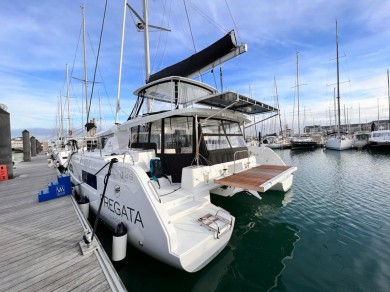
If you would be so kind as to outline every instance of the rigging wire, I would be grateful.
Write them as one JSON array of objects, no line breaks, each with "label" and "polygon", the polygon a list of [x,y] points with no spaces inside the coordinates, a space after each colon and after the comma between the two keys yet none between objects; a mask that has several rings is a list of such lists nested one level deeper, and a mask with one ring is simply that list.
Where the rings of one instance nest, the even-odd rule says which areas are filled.
[{"label": "rigging wire", "polygon": [[192,31],[191,24],[189,18],[186,4],[186,0],[183,0],[184,5],[187,19],[188,24],[191,36],[193,46],[195,54],[197,52],[194,39]]},{"label": "rigging wire", "polygon": [[[106,13],[107,9],[107,0],[105,1],[105,5],[103,17],[101,29],[99,40],[99,44],[98,49],[95,66],[94,75],[93,79],[91,92],[89,104],[89,108],[85,110],[87,110],[87,118],[86,122],[88,123],[89,119],[90,109],[93,95],[94,87],[95,82],[98,63],[100,52],[101,44],[103,33],[104,26]],[[85,82],[87,82],[86,80]]]},{"label": "rigging wire", "polygon": [[239,34],[235,21],[232,14],[229,6],[227,0],[225,0],[226,5],[228,9],[230,15],[233,22],[234,27],[236,32],[237,32],[237,35],[240,40],[241,43],[243,43]]},{"label": "rigging wire", "polygon": [[[114,115],[112,116],[115,116],[114,111],[113,111],[111,103],[108,97],[108,95],[105,84],[103,80],[103,76],[102,74],[99,66],[97,66],[97,70],[99,71],[99,75],[100,75],[101,82],[100,81],[98,82],[93,82],[95,83],[102,83],[103,85],[104,91],[105,89],[106,96],[108,100],[112,114]],[[88,35],[88,39],[90,43],[91,49],[94,56],[96,56],[95,51],[94,51],[91,39],[88,33],[87,33]]]},{"label": "rigging wire", "polygon": [[[167,27],[170,27],[170,19],[169,15],[171,14],[172,5],[172,1],[170,1],[170,5],[171,4],[167,10],[166,3],[164,0],[163,5],[163,18],[165,18],[167,23]],[[157,61],[155,61],[155,64],[153,64],[153,68],[158,68],[162,68],[163,67],[162,63],[163,64],[166,54],[167,44],[167,38],[166,36],[165,40],[164,48],[163,48],[159,65],[156,65]],[[161,36],[163,36],[162,32],[160,32],[158,42],[158,47],[160,44]],[[156,47],[154,60],[158,60],[157,59],[157,54],[158,50]],[[158,70],[157,69],[154,71],[156,72]],[[163,35],[167,36],[167,34],[165,34]]]},{"label": "rigging wire", "polygon": [[219,30],[224,34],[225,34],[229,31],[215,21],[205,13],[192,3],[189,0],[188,4],[202,16]]}]

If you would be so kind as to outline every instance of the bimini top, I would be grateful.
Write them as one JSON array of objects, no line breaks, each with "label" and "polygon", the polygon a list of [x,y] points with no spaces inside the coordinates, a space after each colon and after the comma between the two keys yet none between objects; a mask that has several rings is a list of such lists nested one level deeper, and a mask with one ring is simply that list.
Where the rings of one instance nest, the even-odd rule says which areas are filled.
[{"label": "bimini top", "polygon": [[272,112],[277,112],[278,109],[243,95],[230,91],[218,93],[216,89],[204,83],[183,77],[174,76],[168,77],[149,83],[138,89],[133,93],[139,97],[129,119],[138,115],[139,110],[142,105],[145,98],[171,104],[177,109],[181,107],[183,108],[196,105],[201,105],[215,108],[226,109],[250,115]]},{"label": "bimini top", "polygon": [[199,99],[196,103],[208,106],[220,108],[229,108],[230,110],[240,112],[246,114],[259,114],[271,112],[278,112],[278,109],[263,103],[256,100],[235,92],[229,91],[219,93],[211,96]]}]

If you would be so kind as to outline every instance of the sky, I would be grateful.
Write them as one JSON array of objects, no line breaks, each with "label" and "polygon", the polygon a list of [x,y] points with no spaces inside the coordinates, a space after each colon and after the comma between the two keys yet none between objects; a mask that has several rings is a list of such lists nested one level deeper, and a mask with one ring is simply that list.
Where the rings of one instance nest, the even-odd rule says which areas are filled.
[{"label": "sky", "polygon": [[[298,52],[298,66],[301,127],[305,125],[329,125],[334,119],[334,89],[336,85],[336,18],[338,22],[340,78],[340,102],[343,115],[341,119],[353,123],[362,123],[389,118],[387,71],[390,66],[390,1],[376,0],[349,0],[327,1],[279,0],[275,1],[257,0],[238,1],[228,0],[149,0],[150,24],[168,28],[170,32],[152,30],[150,34],[151,67],[152,73],[181,60],[206,47],[234,28],[239,43],[247,43],[248,51],[222,65],[224,88],[244,94],[271,105],[276,105],[275,82],[277,89],[282,122],[296,129],[297,117],[296,85]],[[85,12],[88,100],[91,96],[92,84],[94,80],[90,117],[96,117],[98,129],[110,126],[115,122],[115,104],[117,95],[123,8],[124,1],[108,0],[102,31],[105,0],[43,0],[29,2],[14,0],[0,2],[0,103],[6,105],[11,118],[12,136],[20,136],[25,128],[32,134],[47,140],[56,134],[59,113],[58,106],[60,99],[64,112],[64,128],[80,129],[85,121],[85,99],[82,79],[84,64],[82,38],[82,4]],[[145,75],[143,35],[135,29],[136,18],[127,10],[125,30],[123,65],[120,94],[121,110],[118,115],[118,122],[124,122],[131,112],[135,99],[133,92],[144,84]],[[202,80],[220,90],[219,69],[213,74],[208,72]],[[68,63],[70,112],[68,119],[65,103],[67,90],[66,81],[66,65]],[[142,16],[142,4],[138,1],[128,1],[138,13]],[[94,66],[99,52],[98,67]]]}]

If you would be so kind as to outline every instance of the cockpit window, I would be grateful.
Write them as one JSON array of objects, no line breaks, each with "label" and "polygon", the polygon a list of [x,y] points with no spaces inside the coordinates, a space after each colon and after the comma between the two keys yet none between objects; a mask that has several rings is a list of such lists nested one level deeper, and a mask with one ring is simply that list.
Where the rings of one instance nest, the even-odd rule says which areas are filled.
[{"label": "cockpit window", "polygon": [[168,154],[193,153],[193,117],[172,117],[164,119],[164,153]]},{"label": "cockpit window", "polygon": [[202,131],[207,149],[208,150],[227,149],[241,147],[246,147],[239,123],[225,120],[218,120],[208,119],[201,122]]}]

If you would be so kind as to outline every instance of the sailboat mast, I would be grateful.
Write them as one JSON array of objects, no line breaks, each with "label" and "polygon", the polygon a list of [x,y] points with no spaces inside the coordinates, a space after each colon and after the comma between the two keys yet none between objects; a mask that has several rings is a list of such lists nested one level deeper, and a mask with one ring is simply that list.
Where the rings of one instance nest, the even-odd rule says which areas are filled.
[{"label": "sailboat mast", "polygon": [[388,93],[389,109],[389,124],[388,129],[390,129],[390,87],[389,74],[389,70],[387,70],[387,77]]},{"label": "sailboat mast", "polygon": [[146,82],[149,80],[150,74],[150,60],[149,41],[149,30],[148,11],[148,0],[144,0],[143,3],[143,9],[144,23],[145,21],[144,28],[144,44],[145,54],[145,58]]},{"label": "sailboat mast", "polygon": [[279,104],[278,95],[277,85],[275,75],[274,77],[274,84],[276,97],[277,105],[278,112],[279,118],[280,130],[280,134],[284,133],[283,132],[282,124],[281,119]]},{"label": "sailboat mast", "polygon": [[337,94],[336,99],[337,97],[338,113],[338,127],[337,129],[338,133],[339,138],[340,136],[340,97],[339,78],[339,61],[338,42],[338,24],[336,19],[336,54],[337,72]]},{"label": "sailboat mast", "polygon": [[299,97],[299,77],[298,60],[298,56],[299,52],[297,50],[296,53],[296,80],[297,92],[297,96],[298,114],[298,133],[300,137],[300,114]]},{"label": "sailboat mast", "polygon": [[[150,58],[149,37],[149,30],[148,9],[148,0],[144,0],[143,3],[143,7],[144,27],[144,39],[145,59],[145,74],[146,74],[145,78],[145,82],[149,82],[148,81],[150,77]],[[148,98],[147,103],[147,113],[151,112],[151,102]]]},{"label": "sailboat mast", "polygon": [[68,70],[68,64],[66,64],[66,94],[67,110],[68,126],[68,134],[70,137],[70,129],[71,131],[70,124],[70,117],[69,100],[69,87]]},{"label": "sailboat mast", "polygon": [[335,127],[338,128],[336,127],[337,123],[337,117],[336,102],[336,88],[334,88],[334,93],[333,98],[334,96],[334,103],[333,101],[334,107],[334,119]]},{"label": "sailboat mast", "polygon": [[[82,12],[82,22],[83,40],[83,46],[84,64],[84,86],[85,98],[86,110],[86,114],[88,117],[88,112],[87,114],[88,108],[88,90],[87,71],[87,61],[86,51],[85,26],[85,19],[84,6],[81,6]],[[89,122],[87,121],[86,121],[87,123]]]},{"label": "sailboat mast", "polygon": [[121,82],[122,68],[123,52],[124,42],[125,28],[126,16],[127,0],[124,0],[123,14],[122,23],[122,33],[121,38],[120,57],[119,63],[118,78],[117,97],[116,103],[116,107],[115,124],[118,124],[118,116],[120,108],[120,100]]}]

